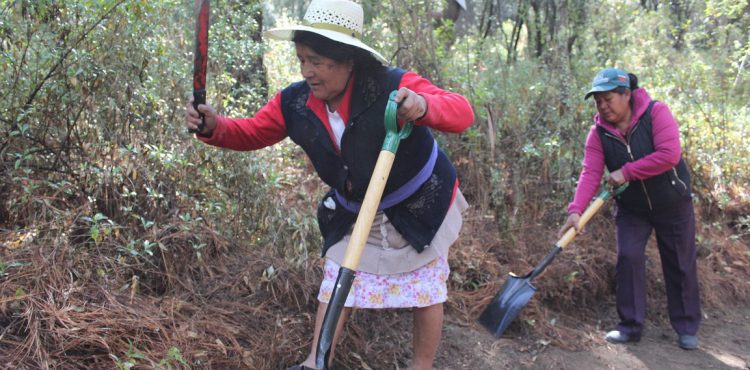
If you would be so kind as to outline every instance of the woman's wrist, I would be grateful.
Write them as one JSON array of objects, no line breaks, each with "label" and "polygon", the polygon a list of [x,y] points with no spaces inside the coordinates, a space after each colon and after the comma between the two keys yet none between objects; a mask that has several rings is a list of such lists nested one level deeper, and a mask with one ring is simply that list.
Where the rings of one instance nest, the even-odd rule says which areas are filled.
[{"label": "woman's wrist", "polygon": [[429,106],[428,105],[427,100],[423,95],[419,94],[417,95],[422,99],[424,107],[424,110],[422,114],[417,118],[413,121],[417,121],[423,119],[428,113]]},{"label": "woman's wrist", "polygon": [[[219,124],[218,122],[219,120],[219,116],[215,116],[213,123],[213,125],[211,125],[207,122],[203,125],[202,130],[197,132],[196,135],[203,138],[211,138],[213,135]],[[208,128],[211,127],[210,129]]]}]

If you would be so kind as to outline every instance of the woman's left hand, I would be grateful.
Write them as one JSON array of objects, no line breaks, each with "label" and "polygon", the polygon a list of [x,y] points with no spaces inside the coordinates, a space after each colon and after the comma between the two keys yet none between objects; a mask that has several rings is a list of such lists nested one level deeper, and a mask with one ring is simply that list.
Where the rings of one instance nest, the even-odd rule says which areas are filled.
[{"label": "woman's left hand", "polygon": [[623,174],[621,169],[619,169],[615,171],[610,173],[608,177],[608,182],[612,187],[616,187],[626,182],[626,181]]},{"label": "woman's left hand", "polygon": [[399,120],[406,121],[414,121],[423,117],[427,112],[427,102],[422,96],[405,87],[401,87],[398,92],[394,100],[400,105],[397,111]]}]

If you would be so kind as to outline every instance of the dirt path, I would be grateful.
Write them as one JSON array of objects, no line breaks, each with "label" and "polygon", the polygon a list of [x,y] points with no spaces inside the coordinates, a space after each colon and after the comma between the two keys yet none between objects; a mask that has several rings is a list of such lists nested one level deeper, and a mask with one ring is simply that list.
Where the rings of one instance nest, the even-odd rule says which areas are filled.
[{"label": "dirt path", "polygon": [[444,333],[444,341],[436,364],[438,369],[576,369],[645,369],[654,370],[683,369],[750,369],[750,307],[738,307],[724,312],[707,312],[699,333],[700,349],[693,351],[685,351],[676,346],[674,333],[669,326],[647,325],[642,342],[625,345],[613,345],[603,340],[604,331],[591,333],[595,343],[592,348],[582,351],[567,351],[551,345],[530,346],[518,340],[503,338],[496,340],[478,328],[468,328],[448,324]]}]

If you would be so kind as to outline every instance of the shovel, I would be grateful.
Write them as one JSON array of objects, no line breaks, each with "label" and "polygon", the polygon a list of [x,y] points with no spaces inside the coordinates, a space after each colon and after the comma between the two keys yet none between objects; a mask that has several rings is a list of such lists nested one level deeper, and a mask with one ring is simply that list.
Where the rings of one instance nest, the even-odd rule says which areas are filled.
[{"label": "shovel", "polygon": [[352,232],[351,238],[347,247],[328,306],[326,310],[319,337],[318,345],[316,351],[316,369],[328,369],[327,364],[329,360],[331,347],[334,339],[335,329],[345,302],[351,288],[370,230],[384,191],[400,140],[409,137],[414,123],[408,121],[399,132],[396,120],[398,105],[395,101],[397,91],[393,90],[390,95],[385,111],[384,122],[386,130],[386,135],[363,201]]},{"label": "shovel", "polygon": [[[573,240],[577,233],[576,228],[572,227],[565,232],[561,239],[556,242],[554,246],[544,258],[537,264],[533,270],[524,276],[517,276],[511,272],[508,279],[502,289],[480,315],[479,322],[496,337],[500,337],[507,328],[531,298],[537,289],[531,282],[536,276],[543,272],[561,250]],[[584,227],[591,218],[613,194],[607,190],[602,190],[581,216],[578,223],[579,228]],[[620,194],[627,186],[627,182],[614,190],[615,195]]]}]

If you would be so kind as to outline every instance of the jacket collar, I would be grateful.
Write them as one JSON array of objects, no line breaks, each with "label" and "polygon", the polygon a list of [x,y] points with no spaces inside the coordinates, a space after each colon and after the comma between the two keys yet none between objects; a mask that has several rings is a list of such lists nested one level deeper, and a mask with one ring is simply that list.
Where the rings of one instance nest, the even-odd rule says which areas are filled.
[{"label": "jacket collar", "polygon": [[[646,111],[652,99],[644,88],[638,88],[632,92],[632,105],[631,109],[633,113],[631,117],[631,121],[628,130],[629,133],[636,126],[640,119]],[[595,124],[605,129],[609,132],[618,136],[622,136],[613,124],[604,120],[597,112],[594,117]]]}]

